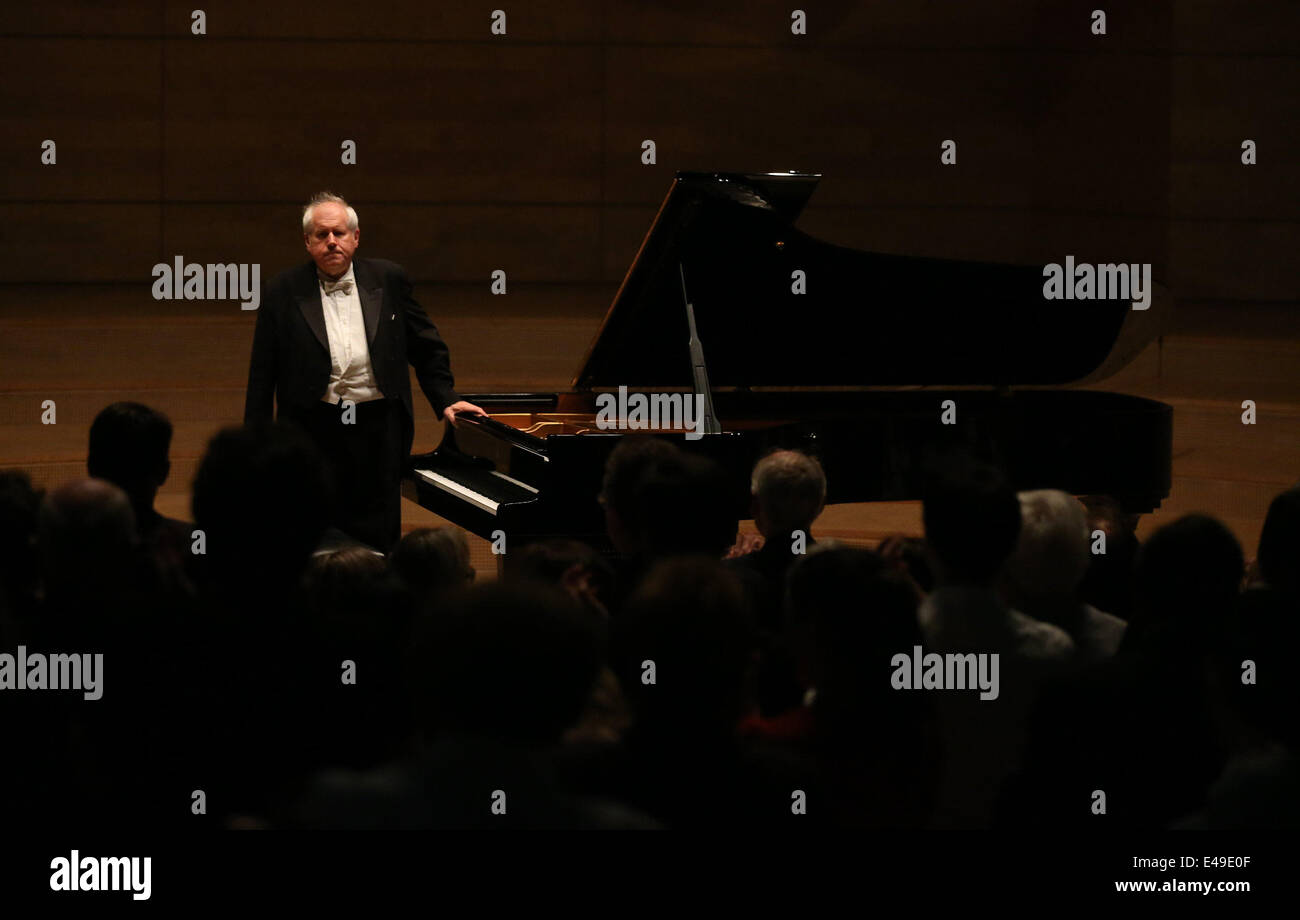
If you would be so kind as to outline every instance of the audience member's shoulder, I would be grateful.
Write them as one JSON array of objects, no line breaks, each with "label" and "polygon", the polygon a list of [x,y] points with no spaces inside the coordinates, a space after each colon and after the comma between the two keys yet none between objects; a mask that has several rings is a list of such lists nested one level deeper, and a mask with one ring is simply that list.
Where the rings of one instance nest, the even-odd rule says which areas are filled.
[{"label": "audience member's shoulder", "polygon": [[722,565],[743,580],[748,579],[761,579],[763,573],[760,560],[757,551],[733,557],[722,560]]},{"label": "audience member's shoulder", "polygon": [[1222,774],[1208,790],[1205,811],[1179,826],[1196,828],[1225,829],[1291,829],[1300,824],[1300,758],[1284,749],[1272,748],[1237,755],[1226,765]]},{"label": "audience member's shoulder", "polygon": [[1030,617],[1017,610],[1010,609],[1010,615],[1017,637],[1017,651],[1028,659],[1049,660],[1064,660],[1073,656],[1075,649],[1074,642],[1066,632],[1057,626]]},{"label": "audience member's shoulder", "polygon": [[1100,610],[1090,605],[1084,604],[1083,629],[1089,645],[1095,650],[1105,657],[1113,656],[1118,650],[1128,624],[1123,619]]},{"label": "audience member's shoulder", "polygon": [[160,516],[159,521],[159,526],[169,537],[186,542],[190,540],[193,534],[194,526],[192,522]]},{"label": "audience member's shoulder", "polygon": [[758,565],[755,560],[749,559],[746,555],[723,560],[722,566],[733,574],[752,603],[764,599],[770,590],[766,574]]},{"label": "audience member's shoulder", "polygon": [[1004,626],[1008,609],[993,591],[981,588],[944,586],[936,588],[924,597],[917,610],[917,617],[923,631],[927,633],[929,638],[935,638],[940,633],[966,634],[975,631],[985,631],[992,626],[1000,631]]}]

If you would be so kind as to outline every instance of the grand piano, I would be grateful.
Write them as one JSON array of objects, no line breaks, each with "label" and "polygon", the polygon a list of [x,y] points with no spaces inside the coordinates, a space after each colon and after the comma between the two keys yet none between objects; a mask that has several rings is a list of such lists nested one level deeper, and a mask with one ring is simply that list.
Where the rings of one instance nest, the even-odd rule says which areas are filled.
[{"label": "grand piano", "polygon": [[467,394],[492,415],[490,419],[463,418],[433,453],[411,456],[402,487],[407,498],[486,539],[504,531],[511,547],[558,535],[606,546],[599,492],[605,459],[627,432],[597,427],[597,396],[624,386],[631,392],[700,394],[707,412],[703,437],[658,433],[719,461],[730,471],[739,517],[747,517],[749,472],[755,460],[770,448],[793,447],[818,456],[828,476],[828,503],[919,500],[928,462],[960,448],[1001,464],[1018,489],[1043,488],[1113,495],[1131,513],[1151,511],[1168,495],[1171,479],[1172,407],[1125,394],[1069,388],[1105,378],[1123,366],[1162,331],[1169,309],[1169,296],[1160,288],[1146,311],[1125,300],[1045,300],[1043,268],[881,254],[837,246],[807,235],[793,226],[821,176],[801,173],[727,174],[681,172],[673,181],[567,393]]}]

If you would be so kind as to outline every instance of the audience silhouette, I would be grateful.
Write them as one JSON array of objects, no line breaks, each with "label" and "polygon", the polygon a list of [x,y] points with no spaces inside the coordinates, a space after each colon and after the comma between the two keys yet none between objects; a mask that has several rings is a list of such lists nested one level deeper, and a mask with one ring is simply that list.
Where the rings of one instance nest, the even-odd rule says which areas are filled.
[{"label": "audience silhouette", "polygon": [[[932,472],[923,505],[924,538],[893,536],[874,549],[812,539],[828,486],[816,458],[784,449],[760,458],[747,484],[667,438],[626,437],[610,455],[601,485],[608,546],[556,538],[510,549],[497,577],[477,579],[465,533],[453,527],[414,529],[386,557],[328,529],[336,487],[314,445],[295,429],[270,424],[224,429],[209,442],[193,480],[192,523],[162,517],[153,506],[170,473],[171,422],[151,407],[122,401],[104,408],[91,425],[86,477],[42,492],[20,471],[0,474],[0,721],[32,756],[0,759],[0,807],[17,822],[58,819],[72,826],[383,828],[1085,827],[1103,808],[1111,827],[1292,827],[1300,823],[1296,720],[1300,678],[1288,659],[1300,636],[1300,486],[1276,496],[1250,567],[1230,530],[1208,515],[1184,515],[1137,541],[1134,516],[1111,497],[1016,491],[999,469],[956,454]],[[940,689],[897,679],[900,660],[997,663],[995,693],[953,683]],[[59,660],[66,676],[101,655],[103,697],[16,691],[49,679],[29,661]],[[736,541],[746,484],[763,546]]]}]

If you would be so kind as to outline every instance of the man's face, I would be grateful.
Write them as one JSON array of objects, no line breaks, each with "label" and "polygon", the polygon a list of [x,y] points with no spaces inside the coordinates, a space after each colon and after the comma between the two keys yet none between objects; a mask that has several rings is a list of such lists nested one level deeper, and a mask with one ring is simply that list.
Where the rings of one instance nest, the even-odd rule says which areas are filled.
[{"label": "man's face", "polygon": [[347,230],[347,210],[336,202],[327,202],[316,206],[312,213],[312,228],[305,238],[305,245],[322,274],[336,279],[346,273],[359,242],[359,229]]}]

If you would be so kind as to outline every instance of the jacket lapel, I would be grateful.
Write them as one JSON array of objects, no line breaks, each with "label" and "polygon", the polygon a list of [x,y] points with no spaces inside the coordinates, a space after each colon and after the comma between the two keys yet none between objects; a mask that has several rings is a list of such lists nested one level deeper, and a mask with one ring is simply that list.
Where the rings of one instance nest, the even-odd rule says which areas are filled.
[{"label": "jacket lapel", "polygon": [[293,285],[295,299],[301,313],[316,337],[328,353],[329,349],[328,335],[325,323],[316,266],[314,262],[307,264],[300,272]]},{"label": "jacket lapel", "polygon": [[353,259],[354,277],[363,313],[368,345],[374,342],[383,306],[383,285],[372,271],[368,260]]}]

